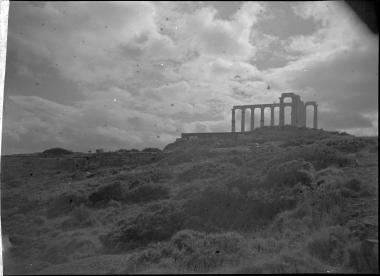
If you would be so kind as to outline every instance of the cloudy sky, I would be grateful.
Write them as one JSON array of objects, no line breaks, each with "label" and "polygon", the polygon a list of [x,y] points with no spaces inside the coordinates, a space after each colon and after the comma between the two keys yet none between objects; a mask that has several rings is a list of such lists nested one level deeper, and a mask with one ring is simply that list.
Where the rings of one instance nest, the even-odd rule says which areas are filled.
[{"label": "cloudy sky", "polygon": [[231,106],[239,104],[272,103],[284,92],[295,92],[305,100],[316,100],[319,105],[319,127],[329,130],[338,130],[360,135],[375,135],[378,130],[378,40],[343,2],[237,2],[10,2],[4,99],[3,154],[34,152],[57,146],[77,151],[86,151],[101,148],[108,150],[127,148],[162,147],[180,137],[181,132],[230,131]]}]

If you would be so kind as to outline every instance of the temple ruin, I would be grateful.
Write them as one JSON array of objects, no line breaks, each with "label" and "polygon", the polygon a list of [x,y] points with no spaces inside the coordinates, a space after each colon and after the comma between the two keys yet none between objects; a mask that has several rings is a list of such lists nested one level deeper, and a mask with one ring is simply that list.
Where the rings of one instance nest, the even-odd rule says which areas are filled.
[{"label": "temple ruin", "polygon": [[[275,108],[279,108],[279,126],[285,126],[285,107],[289,106],[291,109],[290,119],[291,121],[289,125],[299,127],[306,127],[306,108],[311,105],[314,109],[313,126],[314,130],[318,128],[318,118],[317,103],[314,101],[303,102],[300,97],[300,96],[293,93],[282,93],[280,99],[280,103],[266,104],[245,105],[233,106],[232,111],[232,120],[231,124],[232,128],[231,131],[234,132],[236,131],[235,122],[235,112],[237,109],[241,110],[241,132],[245,132],[245,110],[250,109],[251,113],[250,128],[251,132],[254,128],[255,117],[255,109],[261,109],[260,123],[260,127],[264,127],[264,112],[266,108],[270,108],[271,114],[270,119],[270,126],[275,126],[274,121],[274,114]],[[287,102],[283,101],[287,98],[291,98],[291,102]]]},{"label": "temple ruin", "polygon": [[[290,93],[282,93],[279,98],[280,102],[271,104],[265,104],[243,105],[233,106],[232,111],[231,132],[216,132],[194,133],[182,133],[180,138],[191,138],[226,137],[237,137],[243,133],[248,134],[254,130],[255,126],[255,109],[260,109],[260,127],[265,127],[264,113],[266,108],[270,109],[270,127],[285,126],[285,107],[291,107],[290,116],[290,125],[296,127],[307,127],[307,112],[306,110],[308,106],[313,106],[313,128],[318,129],[318,104],[314,101],[303,102],[298,94]],[[240,110],[241,114],[241,122],[240,132],[236,130],[236,124],[235,120],[236,110]],[[250,109],[250,130],[246,131],[245,125],[246,121],[245,113],[247,109]],[[279,108],[278,125],[275,125],[275,108]],[[285,102],[286,98],[290,98],[292,102]]]}]

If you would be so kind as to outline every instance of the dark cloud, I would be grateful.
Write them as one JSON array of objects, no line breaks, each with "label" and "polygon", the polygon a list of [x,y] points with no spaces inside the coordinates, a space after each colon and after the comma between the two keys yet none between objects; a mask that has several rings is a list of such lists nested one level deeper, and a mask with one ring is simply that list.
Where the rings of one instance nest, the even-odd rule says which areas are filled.
[{"label": "dark cloud", "polygon": [[374,47],[363,50],[355,49],[344,51],[334,58],[332,58],[326,62],[316,64],[304,71],[298,72],[293,79],[292,84],[302,91],[311,86],[316,93],[313,97],[323,105],[324,103],[340,112],[347,112],[347,114],[353,111],[358,113],[367,112],[374,112],[378,110],[378,48]]},{"label": "dark cloud", "polygon": [[346,129],[357,128],[374,127],[370,119],[365,117],[361,114],[357,112],[353,111],[349,112],[329,111],[330,112],[324,111],[319,111],[318,116],[319,121],[319,125],[326,129],[334,130],[335,129]]}]

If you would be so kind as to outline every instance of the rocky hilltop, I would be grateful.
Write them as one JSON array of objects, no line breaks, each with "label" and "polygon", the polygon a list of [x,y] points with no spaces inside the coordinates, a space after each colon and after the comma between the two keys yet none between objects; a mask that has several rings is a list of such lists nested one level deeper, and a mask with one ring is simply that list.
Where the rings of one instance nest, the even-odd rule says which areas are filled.
[{"label": "rocky hilltop", "polygon": [[264,127],[235,138],[180,139],[166,146],[163,151],[145,152],[125,151],[95,154],[82,154],[66,152],[58,157],[44,154],[8,156],[2,157],[1,208],[5,274],[102,274],[125,273],[227,273],[378,272],[378,137],[357,137],[343,133],[311,129],[286,127],[278,128]]}]

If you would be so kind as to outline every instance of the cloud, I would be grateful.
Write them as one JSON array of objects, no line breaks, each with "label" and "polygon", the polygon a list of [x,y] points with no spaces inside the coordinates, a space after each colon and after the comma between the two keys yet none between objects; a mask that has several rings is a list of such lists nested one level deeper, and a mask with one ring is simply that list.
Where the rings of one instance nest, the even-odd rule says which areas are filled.
[{"label": "cloud", "polygon": [[[319,101],[321,127],[356,129],[376,129],[377,99],[377,76],[378,42],[367,33],[341,4],[330,2],[292,3],[277,5],[267,3],[245,2],[222,9],[216,4],[205,2],[70,2],[66,3],[48,2],[36,5],[28,2],[12,2],[10,11],[7,66],[11,69],[6,77],[4,113],[4,135],[8,151],[39,150],[58,145],[76,150],[85,150],[96,147],[108,149],[131,147],[163,146],[178,137],[182,131],[230,131],[230,106],[240,104],[274,102],[282,92],[293,91],[300,94],[303,99]],[[263,25],[282,26],[273,33]],[[335,116],[336,120],[327,120],[328,116]],[[283,14],[280,6],[287,7]],[[288,17],[289,23],[282,23]],[[301,23],[307,27],[298,28]],[[349,116],[343,115],[353,110]],[[41,83],[31,87],[37,81]]]},{"label": "cloud", "polygon": [[287,52],[298,55],[298,58],[281,67],[264,70],[263,75],[267,82],[271,82],[275,88],[285,87],[289,90],[298,92],[307,100],[315,100],[319,103],[320,117],[319,115],[320,126],[330,129],[346,129],[358,128],[361,123],[364,130],[372,126],[376,132],[377,126],[372,121],[366,118],[367,114],[373,115],[378,113],[378,37],[371,36],[363,25],[359,23],[352,12],[344,7],[342,3],[330,2],[305,2],[294,6],[295,13],[305,18],[311,18],[322,25],[317,31],[307,36],[303,35],[290,37],[285,43]]}]

